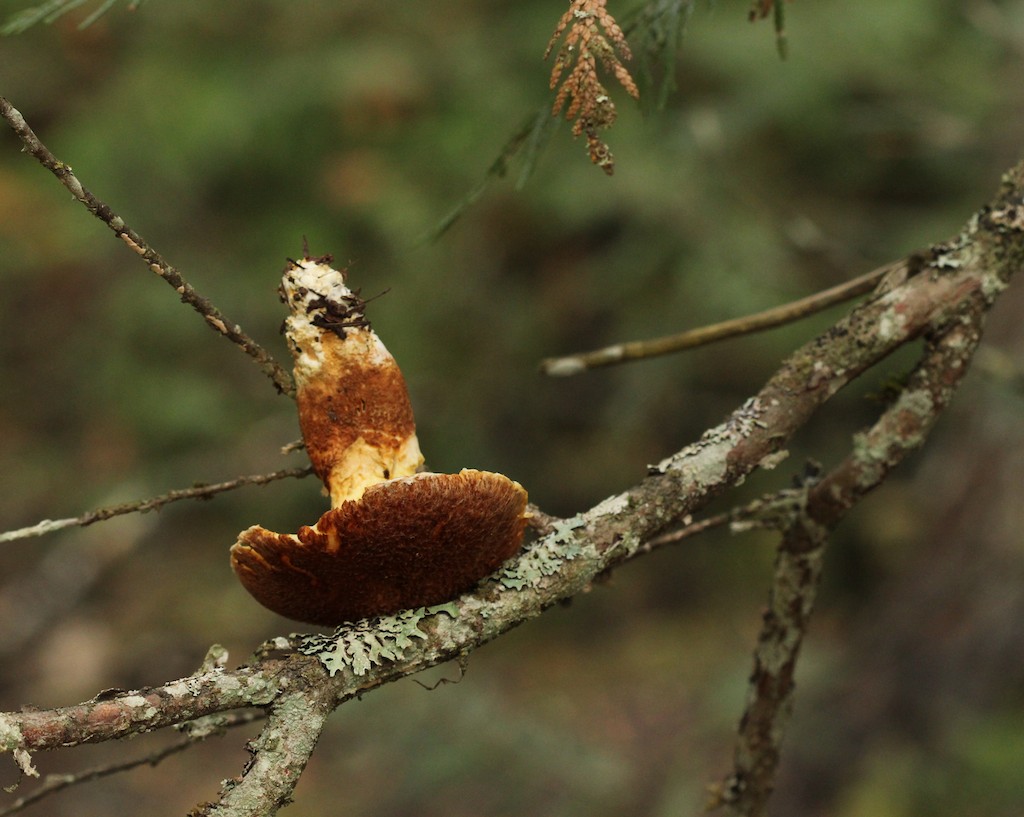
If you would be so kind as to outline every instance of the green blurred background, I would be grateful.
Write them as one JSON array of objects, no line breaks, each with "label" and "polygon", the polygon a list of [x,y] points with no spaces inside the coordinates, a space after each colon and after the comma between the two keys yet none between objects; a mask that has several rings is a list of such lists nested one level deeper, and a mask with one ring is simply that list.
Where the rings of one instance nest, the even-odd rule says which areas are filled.
[{"label": "green blurred background", "polygon": [[[677,86],[664,111],[645,114],[611,83],[621,116],[607,137],[618,164],[613,178],[600,173],[562,125],[519,190],[517,164],[436,242],[422,239],[483,177],[504,143],[549,96],[543,49],[564,7],[560,2],[308,3],[181,4],[151,0],[132,13],[119,5],[86,31],[76,27],[87,11],[0,41],[0,88],[47,145],[224,312],[285,360],[276,287],[286,256],[332,253],[366,295],[389,289],[370,314],[409,380],[423,448],[432,469],[491,468],[518,479],[547,513],[572,514],[629,485],[755,392],[784,356],[843,312],[688,354],[556,381],[537,374],[541,357],[703,325],[798,298],[954,234],[1024,150],[1024,2],[799,0],[787,6],[790,59],[777,58],[770,22],[747,24],[748,2],[695,3],[674,71]],[[772,560],[772,538],[721,534],[657,553],[617,572],[611,581],[474,654],[464,681],[429,692],[407,679],[336,712],[298,789],[289,815],[668,815],[700,813],[706,785],[726,773]],[[774,803],[775,815],[899,816],[1024,814],[1024,594],[1022,396],[997,365],[1020,358],[1022,296],[1009,291],[992,317],[984,359],[927,446],[842,526],[827,557],[826,584],[801,665],[795,718]],[[215,335],[3,130],[0,134],[0,530],[190,486],[304,463],[279,449],[299,436],[293,407],[240,352]],[[255,605],[231,576],[226,552],[238,531],[256,522],[284,531],[315,520],[326,505],[313,480],[291,480],[0,548],[0,709],[77,703],[104,688],[153,685],[195,671],[209,643],[224,643],[238,663],[263,639],[298,628]],[[171,760],[43,801],[29,815],[181,814],[243,768],[245,735],[238,731]],[[784,485],[809,456],[833,464],[880,408],[873,395],[914,360],[904,353],[836,399],[794,444],[790,461],[751,480],[720,509]],[[36,758],[43,772],[76,769],[142,753],[170,740],[157,734],[125,745],[88,747]],[[633,6],[610,0],[611,12],[624,19]],[[26,3],[0,0],[4,16]]]}]

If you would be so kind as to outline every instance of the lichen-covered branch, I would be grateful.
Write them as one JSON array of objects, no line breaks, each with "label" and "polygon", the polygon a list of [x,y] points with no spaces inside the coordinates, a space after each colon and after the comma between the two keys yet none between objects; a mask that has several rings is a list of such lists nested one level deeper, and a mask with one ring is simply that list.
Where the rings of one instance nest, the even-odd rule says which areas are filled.
[{"label": "lichen-covered branch", "polygon": [[[651,468],[648,478],[633,488],[569,520],[562,520],[492,581],[433,615],[421,610],[404,628],[399,616],[385,620],[390,636],[373,648],[361,649],[368,638],[343,629],[338,637],[307,640],[301,646],[320,656],[333,672],[352,675],[342,694],[348,696],[473,649],[558,601],[585,589],[598,575],[645,550],[648,540],[669,524],[698,509],[712,497],[764,463],[773,462],[791,434],[809,419],[818,407],[853,378],[913,338],[951,331],[991,303],[1024,259],[1024,204],[1022,198],[1023,165],[1008,175],[999,199],[970,222],[961,237],[907,260],[907,280],[855,309],[834,327],[796,352],[756,396],[696,442]],[[909,430],[906,402],[923,399],[910,390],[885,418],[893,417]],[[947,361],[956,370],[939,381],[951,392],[962,369],[960,362]],[[948,401],[947,394],[931,403],[936,412]],[[829,486],[849,469],[843,468],[822,484]],[[854,492],[847,498],[851,506],[862,494]],[[925,424],[914,441],[923,439]],[[888,418],[878,428],[886,431]]]},{"label": "lichen-covered branch", "polygon": [[167,282],[178,294],[182,302],[189,305],[202,316],[210,327],[241,348],[273,382],[279,392],[294,397],[294,387],[291,377],[262,346],[220,312],[208,299],[201,295],[135,231],[105,203],[83,186],[69,165],[58,159],[38,138],[19,111],[13,107],[7,99],[0,97],[0,115],[9,125],[23,143],[26,151],[52,172],[66,189],[95,216],[110,228],[128,247],[145,261],[150,270]]},{"label": "lichen-covered branch", "polygon": [[293,791],[315,747],[327,718],[336,706],[331,686],[314,682],[282,695],[271,708],[267,724],[258,737],[249,744],[251,759],[241,779],[227,781],[217,802],[196,810],[192,814],[213,817],[252,817],[275,814],[280,807],[290,802]]},{"label": "lichen-covered branch", "polygon": [[792,711],[795,668],[822,576],[823,554],[829,531],[810,517],[807,506],[812,488],[810,484],[784,498],[790,500],[786,508],[769,508],[784,519],[781,541],[777,551],[770,594],[756,648],[745,708],[741,718],[734,756],[734,769],[722,784],[712,788],[712,807],[727,806],[730,815],[761,815],[773,788],[782,740]]},{"label": "lichen-covered branch", "polygon": [[49,774],[39,786],[30,792],[21,796],[8,806],[0,810],[0,817],[5,817],[17,813],[47,797],[65,789],[144,766],[156,766],[166,759],[187,749],[211,736],[224,734],[229,728],[251,723],[263,717],[262,713],[250,710],[246,712],[207,716],[197,721],[188,722],[180,727],[185,736],[162,748],[128,760],[103,765],[68,774]]},{"label": "lichen-covered branch", "polygon": [[0,753],[19,749],[30,752],[111,740],[191,721],[210,714],[241,708],[269,706],[293,681],[296,667],[281,659],[263,661],[256,667],[244,667],[231,671],[214,668],[161,686],[133,691],[106,691],[83,703],[55,709],[0,714]]},{"label": "lichen-covered branch", "polygon": [[957,240],[933,249],[927,266],[930,276],[942,276],[942,269],[973,270],[981,275],[982,286],[950,301],[949,307],[929,328],[922,357],[899,396],[871,428],[855,437],[852,452],[822,480],[809,488],[785,527],[778,551],[770,599],[756,651],[746,707],[741,718],[732,774],[715,790],[715,803],[737,817],[763,817],[772,792],[782,744],[792,709],[796,663],[806,632],[822,570],[822,559],[828,535],[856,503],[885,479],[889,472],[922,443],[956,390],[980,341],[984,318],[993,298],[1024,264],[1024,200],[1020,165],[1005,176],[999,198],[974,218]]},{"label": "lichen-covered branch", "polygon": [[783,740],[792,711],[796,663],[807,629],[821,579],[824,553],[829,534],[855,504],[883,481],[894,466],[919,447],[945,407],[968,366],[980,339],[985,304],[980,296],[966,306],[961,318],[928,340],[923,357],[898,398],[869,430],[857,436],[852,453],[823,479],[799,493],[800,502],[794,502],[778,548],[771,591],[755,653],[746,706],[740,723],[732,773],[715,790],[715,806],[725,806],[734,817],[762,817],[772,792]]},{"label": "lichen-covered branch", "polygon": [[[1024,262],[1024,163],[1006,174],[998,197],[974,217],[955,240],[934,246],[905,261],[906,279],[855,308],[835,326],[794,353],[760,391],[699,440],[651,467],[648,476],[635,486],[568,520],[546,520],[551,530],[472,592],[437,608],[421,608],[343,628],[333,635],[275,639],[251,665],[228,671],[210,665],[194,676],[147,690],[109,693],[75,707],[0,715],[0,751],[10,752],[26,774],[32,769],[30,752],[123,737],[238,708],[261,707],[270,713],[266,730],[252,744],[254,756],[240,780],[205,810],[214,814],[271,813],[287,799],[330,711],[343,702],[389,682],[469,652],[586,588],[601,574],[646,551],[649,540],[758,468],[774,464],[792,435],[838,390],[906,342],[925,335],[929,342],[921,372],[873,429],[858,439],[850,458],[807,493],[807,518],[827,530],[912,447],[918,445],[956,387],[980,328],[980,317]],[[244,810],[256,799],[262,800],[261,811]],[[297,651],[282,658],[272,654],[280,649]],[[799,538],[790,546],[800,553]]]}]

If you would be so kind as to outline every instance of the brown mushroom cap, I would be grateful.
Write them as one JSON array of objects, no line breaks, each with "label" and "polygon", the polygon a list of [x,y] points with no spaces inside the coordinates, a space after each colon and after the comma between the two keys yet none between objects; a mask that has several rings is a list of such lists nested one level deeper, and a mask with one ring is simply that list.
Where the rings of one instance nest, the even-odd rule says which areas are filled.
[{"label": "brown mushroom cap", "polygon": [[256,525],[243,532],[231,550],[232,566],[245,588],[265,607],[291,619],[328,626],[451,600],[491,573],[519,550],[525,525],[526,491],[517,483],[500,474],[465,469],[459,474],[426,473],[369,486],[359,499],[346,501],[324,514],[314,527],[302,526],[297,535],[272,533]]}]

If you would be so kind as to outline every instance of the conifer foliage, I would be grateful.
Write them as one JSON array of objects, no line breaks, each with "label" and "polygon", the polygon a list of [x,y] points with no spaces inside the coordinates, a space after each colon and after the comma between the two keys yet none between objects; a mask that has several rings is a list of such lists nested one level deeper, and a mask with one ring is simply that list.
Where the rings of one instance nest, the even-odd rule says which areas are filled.
[{"label": "conifer foliage", "polygon": [[606,0],[571,0],[569,8],[561,18],[545,51],[545,59],[549,56],[568,27],[568,32],[557,53],[550,79],[550,88],[558,88],[551,115],[558,117],[564,111],[567,120],[573,121],[573,136],[585,134],[591,161],[610,175],[614,172],[614,158],[608,146],[598,135],[600,130],[612,126],[617,116],[615,105],[598,76],[597,65],[599,60],[604,70],[612,74],[633,98],[639,99],[639,89],[623,62],[631,59],[632,55],[623,31],[606,7]]}]

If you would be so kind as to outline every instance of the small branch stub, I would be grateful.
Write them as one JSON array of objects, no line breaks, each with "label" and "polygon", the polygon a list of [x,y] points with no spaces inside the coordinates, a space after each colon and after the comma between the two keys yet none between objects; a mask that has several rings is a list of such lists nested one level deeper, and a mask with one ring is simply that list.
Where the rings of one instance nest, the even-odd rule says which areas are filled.
[{"label": "small branch stub", "polygon": [[526,490],[503,475],[473,470],[452,474],[418,473],[423,461],[405,381],[397,364],[365,318],[365,301],[346,285],[344,273],[329,266],[330,258],[306,258],[288,263],[281,290],[290,312],[284,327],[293,357],[300,425],[309,458],[331,497],[332,508],[313,526],[302,526],[296,534],[278,534],[255,525],[243,532],[231,550],[231,563],[242,584],[262,605],[289,618],[327,626],[444,602],[471,588],[519,550],[526,521]]}]

